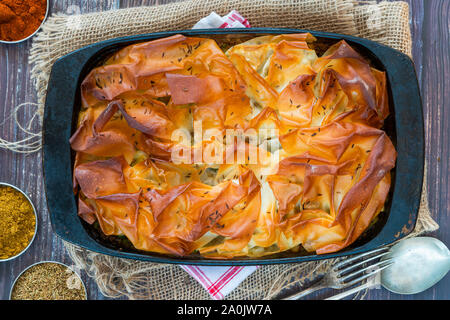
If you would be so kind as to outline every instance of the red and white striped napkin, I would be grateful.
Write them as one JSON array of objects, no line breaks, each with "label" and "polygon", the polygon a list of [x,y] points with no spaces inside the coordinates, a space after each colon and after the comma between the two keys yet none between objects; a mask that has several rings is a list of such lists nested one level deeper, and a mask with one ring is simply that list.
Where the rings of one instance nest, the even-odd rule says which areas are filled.
[{"label": "red and white striped napkin", "polygon": [[213,299],[220,300],[222,299],[239,285],[243,281],[256,270],[259,266],[248,266],[244,267],[240,266],[227,266],[223,267],[207,266],[202,266],[180,265],[180,266],[202,285],[206,289]]},{"label": "red and white striped napkin", "polygon": [[247,19],[243,17],[236,11],[232,10],[230,13],[222,17],[213,11],[209,16],[203,18],[194,25],[192,29],[197,29],[220,28],[249,28],[251,27]]},{"label": "red and white striped napkin", "polygon": [[[258,268],[257,266],[250,266],[246,267],[238,266],[225,267],[205,266],[179,265],[183,269],[199,282],[208,292],[212,298],[218,300],[222,299],[239,285],[244,280]],[[249,22],[236,11],[234,10],[229,13],[224,18],[213,12],[208,16],[202,19],[194,25],[193,29],[224,28],[250,28]]]}]

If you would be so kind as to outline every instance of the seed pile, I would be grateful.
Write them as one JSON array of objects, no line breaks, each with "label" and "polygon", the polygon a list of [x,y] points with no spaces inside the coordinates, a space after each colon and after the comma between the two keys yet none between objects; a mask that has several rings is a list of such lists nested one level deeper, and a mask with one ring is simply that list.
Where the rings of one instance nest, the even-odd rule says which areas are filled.
[{"label": "seed pile", "polygon": [[83,284],[77,274],[65,266],[57,263],[46,262],[33,266],[24,272],[17,280],[12,291],[11,300],[86,300],[86,295]]}]

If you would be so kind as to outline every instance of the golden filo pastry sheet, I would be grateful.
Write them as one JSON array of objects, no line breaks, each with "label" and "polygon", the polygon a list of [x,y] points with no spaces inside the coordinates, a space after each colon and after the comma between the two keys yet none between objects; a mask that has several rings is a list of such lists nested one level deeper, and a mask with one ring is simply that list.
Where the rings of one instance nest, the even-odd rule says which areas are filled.
[{"label": "golden filo pastry sheet", "polygon": [[372,68],[361,56],[344,41],[339,42],[329,48],[322,57],[318,58],[315,51],[309,48],[308,43],[314,41],[311,37],[298,37],[293,40],[294,36],[286,39],[280,36],[263,36],[233,47],[227,51],[228,56],[243,76],[248,86],[247,91],[253,102],[262,107],[271,107],[279,111],[283,121],[292,126],[319,126],[344,117],[350,117],[352,122],[362,122],[379,128],[389,113],[388,105],[385,73]]},{"label": "golden filo pastry sheet", "polygon": [[[354,242],[368,227],[383,209],[390,187],[390,171],[395,165],[396,151],[388,136],[380,129],[389,113],[385,73],[375,69],[344,41],[337,42],[319,57],[314,49],[315,38],[308,33],[258,37],[232,47],[225,52],[211,39],[186,37],[179,35],[129,46],[117,52],[101,66],[92,70],[81,84],[82,106],[76,131],[69,141],[76,154],[74,169],[74,190],[79,199],[79,216],[90,224],[97,223],[104,234],[126,236],[136,249],[184,256],[196,252],[209,258],[257,257],[284,251],[305,249],[320,254],[338,251]],[[180,129],[193,136],[199,122],[204,130],[215,130],[216,134],[197,142],[193,139],[180,144],[172,136]],[[229,145],[230,130],[264,130],[266,134]],[[179,163],[172,158],[175,151],[188,154],[189,163]],[[218,162],[209,162],[204,150],[213,153]],[[254,154],[262,155],[265,160],[250,158]],[[243,162],[236,161],[241,154]]]}]

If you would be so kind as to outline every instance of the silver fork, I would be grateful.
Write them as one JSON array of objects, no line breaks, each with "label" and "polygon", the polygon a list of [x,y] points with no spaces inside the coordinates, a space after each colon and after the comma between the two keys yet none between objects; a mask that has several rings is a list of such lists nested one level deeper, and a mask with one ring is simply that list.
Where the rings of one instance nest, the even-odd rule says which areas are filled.
[{"label": "silver fork", "polygon": [[392,258],[377,262],[375,261],[389,253],[389,247],[384,247],[363,253],[341,261],[332,266],[322,279],[313,286],[296,294],[283,298],[283,300],[296,300],[318,290],[326,288],[344,289],[356,284],[374,275],[392,264]]}]

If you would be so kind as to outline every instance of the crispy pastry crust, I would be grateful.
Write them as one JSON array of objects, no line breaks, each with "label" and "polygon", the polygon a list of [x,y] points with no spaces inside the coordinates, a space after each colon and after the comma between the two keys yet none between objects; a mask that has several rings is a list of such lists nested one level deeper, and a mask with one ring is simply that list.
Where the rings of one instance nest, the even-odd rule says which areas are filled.
[{"label": "crispy pastry crust", "polygon": [[[70,140],[72,149],[77,152],[74,168],[74,190],[79,198],[79,216],[90,224],[97,222],[105,235],[125,235],[137,249],[184,256],[196,251],[206,257],[224,259],[242,256],[256,257],[301,248],[321,254],[338,251],[354,242],[368,227],[383,208],[390,188],[390,171],[395,165],[396,151],[388,136],[380,129],[389,113],[385,73],[375,69],[343,40],[332,46],[319,58],[313,48],[314,38],[309,33],[259,37],[233,47],[224,53],[213,40],[179,35],[129,46],[117,52],[101,66],[92,70],[81,84],[82,107],[77,129]],[[215,129],[226,138],[226,129],[277,129],[278,133],[255,142],[248,141],[221,149],[216,156],[225,161],[243,151],[245,164],[175,164],[170,157],[178,145],[171,139],[174,132],[181,128],[192,135],[195,121],[201,121],[203,129]],[[190,152],[192,161],[197,150],[211,150],[223,143],[209,137],[199,145],[185,144],[181,152]],[[257,151],[271,159],[278,159],[277,163],[250,162],[250,151]],[[270,147],[264,148],[262,142],[270,143]]]}]

